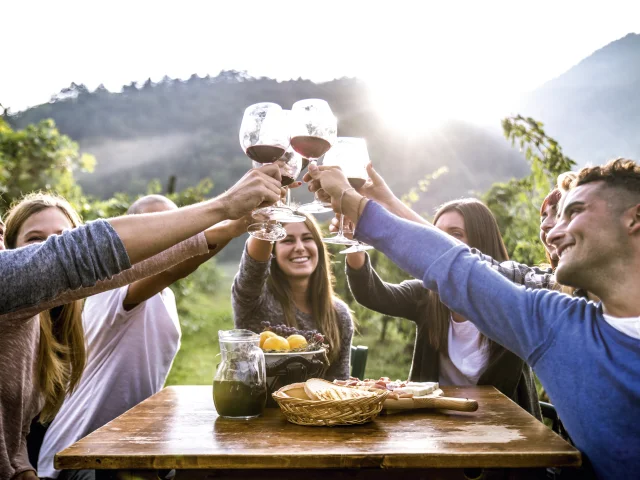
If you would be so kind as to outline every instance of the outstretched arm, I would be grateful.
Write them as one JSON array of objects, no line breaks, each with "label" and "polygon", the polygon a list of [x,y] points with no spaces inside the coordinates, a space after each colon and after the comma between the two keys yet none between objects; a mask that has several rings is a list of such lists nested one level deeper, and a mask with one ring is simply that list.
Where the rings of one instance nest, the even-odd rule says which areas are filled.
[{"label": "outstretched arm", "polygon": [[245,232],[247,222],[243,218],[238,220],[226,220],[210,228],[203,233],[208,249],[207,253],[201,254],[185,260],[154,275],[136,281],[130,285],[123,303],[125,309],[129,310],[150,298],[175,282],[191,274],[202,264],[213,257],[227,245],[230,240]]},{"label": "outstretched arm", "polygon": [[347,254],[351,255],[361,255],[365,257],[361,268],[352,268],[348,259],[346,271],[349,287],[356,301],[365,307],[386,315],[404,318],[415,321],[419,320],[420,314],[418,305],[424,298],[425,291],[420,280],[408,280],[395,284],[383,281],[371,265],[369,256],[362,251],[357,254]]},{"label": "outstretched arm", "polygon": [[127,215],[109,220],[126,247],[131,263],[135,263],[149,257],[226,219],[238,219],[258,207],[275,203],[282,194],[280,171],[276,165],[268,165],[259,169],[250,170],[241,180],[225,193],[214,199],[175,210],[133,216]]},{"label": "outstretched arm", "polygon": [[474,322],[482,332],[533,365],[549,344],[549,340],[554,334],[554,324],[561,317],[560,313],[572,301],[569,297],[545,290],[529,291],[508,281],[475,255],[464,245],[458,243],[432,226],[419,224],[399,218],[374,202],[367,202],[357,193],[352,191],[343,173],[339,169],[310,166],[308,181],[312,180],[309,188],[330,198],[335,210],[344,212],[350,218],[357,220],[356,238],[370,244],[386,255],[401,268],[413,276],[422,280],[425,287],[438,293],[443,302],[453,310]]},{"label": "outstretched arm", "polygon": [[561,315],[543,314],[545,307],[540,307],[543,301],[558,312],[565,307],[566,301],[572,301],[569,297],[545,290],[530,291],[512,283],[471,252],[466,246],[456,243],[447,235],[432,227],[424,226],[398,218],[374,202],[370,202],[365,208],[357,226],[356,237],[376,247],[401,268],[422,281],[425,287],[438,293],[443,302],[454,311],[474,322],[482,332],[531,364],[535,364],[553,334],[553,324]]},{"label": "outstretched arm", "polygon": [[109,221],[97,221],[59,235],[52,236],[44,243],[8,251],[0,250],[0,278],[2,282],[2,291],[0,295],[0,314],[13,312],[55,300],[64,291],[93,286],[99,280],[107,279],[136,263],[152,256],[228,218],[237,219],[258,207],[276,202],[282,193],[280,185],[280,173],[277,166],[270,165],[257,169],[251,170],[229,190],[215,199],[172,211],[114,218]]}]

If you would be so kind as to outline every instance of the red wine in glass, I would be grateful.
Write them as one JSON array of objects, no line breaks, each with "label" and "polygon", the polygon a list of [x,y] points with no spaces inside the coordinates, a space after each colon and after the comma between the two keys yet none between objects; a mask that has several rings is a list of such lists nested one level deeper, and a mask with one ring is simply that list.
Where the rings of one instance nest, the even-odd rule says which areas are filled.
[{"label": "red wine in glass", "polygon": [[263,164],[268,163],[273,163],[283,155],[285,151],[284,147],[273,145],[254,145],[246,149],[246,154],[250,159]]},{"label": "red wine in glass", "polygon": [[282,187],[283,186],[287,186],[292,184],[295,180],[293,177],[282,175],[281,180]]},{"label": "red wine in glass", "polygon": [[291,138],[291,148],[305,158],[317,159],[323,155],[329,150],[331,146],[330,142],[322,138],[313,136],[295,136]]},{"label": "red wine in glass", "polygon": [[348,177],[347,179],[351,186],[358,190],[359,189],[363,187],[366,182],[366,179],[362,178],[352,177]]}]

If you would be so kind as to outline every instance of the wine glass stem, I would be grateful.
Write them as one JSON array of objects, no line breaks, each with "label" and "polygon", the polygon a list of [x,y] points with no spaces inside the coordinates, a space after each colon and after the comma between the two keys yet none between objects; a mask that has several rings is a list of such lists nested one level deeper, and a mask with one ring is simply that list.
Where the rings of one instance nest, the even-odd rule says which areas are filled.
[{"label": "wine glass stem", "polygon": [[289,187],[287,187],[286,196],[286,206],[290,208],[291,208],[291,191]]},{"label": "wine glass stem", "polygon": [[343,237],[344,218],[344,214],[340,214],[340,219],[338,235],[336,236],[340,237]]}]

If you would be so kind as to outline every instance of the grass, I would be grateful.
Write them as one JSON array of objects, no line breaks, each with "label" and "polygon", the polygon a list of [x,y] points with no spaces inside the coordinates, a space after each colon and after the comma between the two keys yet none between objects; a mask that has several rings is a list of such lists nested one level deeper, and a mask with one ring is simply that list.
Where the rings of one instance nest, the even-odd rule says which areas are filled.
[{"label": "grass", "polygon": [[189,303],[185,306],[186,312],[181,312],[181,322],[183,329],[181,347],[175,359],[166,383],[168,385],[211,384],[216,366],[219,361],[215,358],[219,353],[218,330],[227,330],[233,328],[233,322],[231,306],[228,292],[221,292],[212,297],[199,291],[189,295]]},{"label": "grass", "polygon": [[[218,265],[223,277],[215,294],[208,294],[194,289],[180,306],[180,319],[183,331],[181,345],[165,385],[211,384],[216,366],[219,362],[216,357],[219,353],[218,330],[233,329],[233,322],[230,298],[230,286],[238,263]],[[406,379],[408,376],[413,344],[408,342],[406,334],[398,331],[396,322],[390,322],[385,341],[380,341],[382,322],[375,318],[358,327],[358,333],[354,336],[353,344],[369,346],[368,358],[365,375],[370,378],[385,376],[395,379]]]}]

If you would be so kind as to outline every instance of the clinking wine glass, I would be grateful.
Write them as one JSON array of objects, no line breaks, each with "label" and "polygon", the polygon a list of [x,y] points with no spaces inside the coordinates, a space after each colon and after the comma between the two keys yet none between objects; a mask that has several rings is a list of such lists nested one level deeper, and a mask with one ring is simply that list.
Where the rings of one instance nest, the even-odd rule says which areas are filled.
[{"label": "clinking wine glass", "polygon": [[[366,142],[363,138],[347,137],[338,137],[335,143],[329,152],[325,155],[323,163],[326,166],[335,166],[340,167],[347,178],[351,186],[357,189],[362,187],[368,178],[366,168],[370,161],[367,149]],[[326,243],[348,245],[357,245],[358,241],[344,237],[344,216],[341,211],[340,222],[337,234],[322,239]]]},{"label": "clinking wine glass", "polygon": [[[290,136],[292,149],[310,161],[316,161],[329,151],[337,136],[337,120],[326,101],[319,99],[305,99],[294,103],[291,110]],[[314,201],[300,206],[299,211],[307,213],[322,213],[331,211],[330,206],[325,205],[314,196]]]},{"label": "clinking wine glass", "polygon": [[[280,159],[278,159],[275,163],[279,165],[282,177],[282,185],[287,187],[296,181],[304,167],[303,157],[299,154],[289,147]],[[292,205],[291,198],[291,192],[290,188],[287,188],[285,206],[290,210],[292,215],[302,219],[297,221],[304,221],[305,216],[295,215],[295,210]],[[286,222],[289,220],[280,220]]]},{"label": "clinking wine glass", "polygon": [[[284,153],[290,144],[287,119],[286,115],[280,106],[274,103],[265,102],[252,105],[245,109],[239,133],[239,140],[244,152],[253,162],[254,167],[276,162]],[[275,216],[279,206],[255,210],[251,215],[263,221],[249,226],[248,231],[251,235],[259,239],[269,241],[276,241],[286,237],[286,230],[278,223]],[[276,223],[270,223],[269,220],[276,220]]]},{"label": "clinking wine glass", "polygon": [[348,248],[339,252],[339,253],[344,254],[355,253],[370,250],[375,248],[372,246],[359,241],[356,241],[358,242],[354,245],[349,246]]}]

